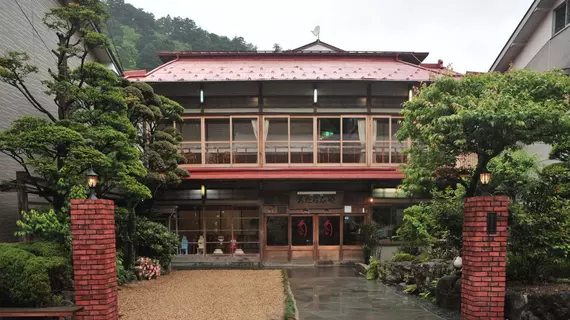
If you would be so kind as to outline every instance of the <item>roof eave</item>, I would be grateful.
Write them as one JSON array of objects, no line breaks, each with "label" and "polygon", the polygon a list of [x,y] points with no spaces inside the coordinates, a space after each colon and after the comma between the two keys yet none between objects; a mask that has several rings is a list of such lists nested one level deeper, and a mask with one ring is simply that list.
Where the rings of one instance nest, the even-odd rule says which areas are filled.
[{"label": "roof eave", "polygon": [[535,0],[531,5],[517,26],[507,42],[493,63],[489,70],[491,72],[496,71],[503,72],[507,71],[514,57],[516,57],[524,47],[532,34],[536,27],[548,13],[552,7],[555,0]]}]

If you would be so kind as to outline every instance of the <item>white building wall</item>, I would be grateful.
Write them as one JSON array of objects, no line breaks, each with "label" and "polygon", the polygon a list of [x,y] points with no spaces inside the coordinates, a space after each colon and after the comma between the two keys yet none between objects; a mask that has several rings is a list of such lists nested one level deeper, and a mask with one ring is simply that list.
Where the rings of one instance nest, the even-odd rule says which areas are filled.
[{"label": "white building wall", "polygon": [[564,2],[566,0],[557,0],[548,13],[538,26],[535,31],[530,38],[525,46],[518,55],[513,61],[514,68],[525,68],[528,64],[547,42],[552,38],[553,34],[553,22],[554,14],[553,10]]}]

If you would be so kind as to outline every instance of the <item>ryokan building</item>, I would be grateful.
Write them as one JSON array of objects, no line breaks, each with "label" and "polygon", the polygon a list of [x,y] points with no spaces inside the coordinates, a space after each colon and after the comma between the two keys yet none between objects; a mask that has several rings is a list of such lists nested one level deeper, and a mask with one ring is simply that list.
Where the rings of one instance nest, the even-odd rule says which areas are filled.
[{"label": "ryokan building", "polygon": [[[175,189],[165,191],[156,202],[169,214],[168,225],[189,243],[187,261],[219,259],[273,263],[347,262],[363,260],[361,236],[352,222],[375,220],[386,227],[386,234],[399,225],[405,208],[414,202],[396,195],[396,188],[404,176],[400,167],[406,160],[406,142],[400,142],[394,137],[400,125],[402,103],[408,100],[414,87],[448,72],[440,61],[436,64],[424,64],[426,52],[397,52],[345,51],[318,40],[296,49],[280,52],[164,52],[158,53],[164,64],[151,71],[130,71],[125,73],[126,79],[150,83],[156,92],[177,101],[185,107],[184,122],[174,123],[184,136],[181,151],[187,162],[183,166],[191,176]],[[199,250],[200,237],[206,240],[205,250]],[[236,247],[245,253],[231,255]],[[222,254],[213,252],[222,248]]]}]

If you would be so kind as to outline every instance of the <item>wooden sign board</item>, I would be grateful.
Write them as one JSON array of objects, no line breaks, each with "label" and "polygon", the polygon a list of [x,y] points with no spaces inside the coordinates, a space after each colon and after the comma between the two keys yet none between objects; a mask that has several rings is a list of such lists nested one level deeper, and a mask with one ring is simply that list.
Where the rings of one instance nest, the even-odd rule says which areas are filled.
[{"label": "wooden sign board", "polygon": [[292,209],[334,209],[343,208],[344,204],[344,192],[337,192],[334,194],[319,194],[316,192],[313,194],[297,194],[297,192],[291,192],[290,197],[289,208]]}]

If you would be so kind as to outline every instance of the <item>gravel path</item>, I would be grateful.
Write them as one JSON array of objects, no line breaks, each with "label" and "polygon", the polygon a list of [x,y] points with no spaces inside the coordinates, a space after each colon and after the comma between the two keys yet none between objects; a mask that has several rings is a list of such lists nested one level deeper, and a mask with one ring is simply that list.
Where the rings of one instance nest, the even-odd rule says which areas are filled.
[{"label": "gravel path", "polygon": [[143,320],[147,319],[158,320],[166,319],[173,320],[182,319],[186,320],[195,319],[205,320],[242,319],[253,320],[282,319],[284,310],[284,292],[280,270],[192,270],[190,271],[175,271],[156,280],[144,281],[124,286],[119,290],[119,312],[121,320]]}]

